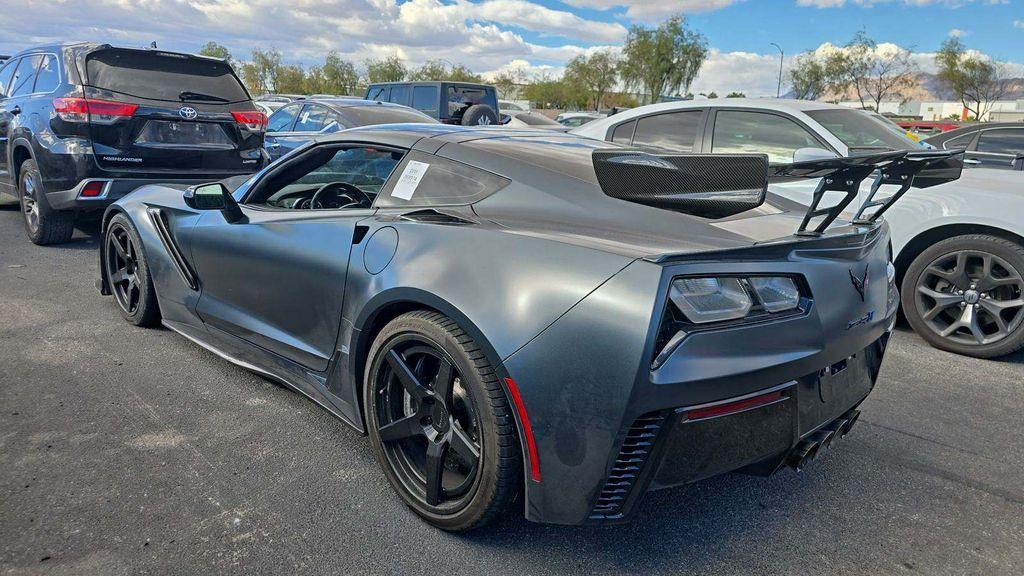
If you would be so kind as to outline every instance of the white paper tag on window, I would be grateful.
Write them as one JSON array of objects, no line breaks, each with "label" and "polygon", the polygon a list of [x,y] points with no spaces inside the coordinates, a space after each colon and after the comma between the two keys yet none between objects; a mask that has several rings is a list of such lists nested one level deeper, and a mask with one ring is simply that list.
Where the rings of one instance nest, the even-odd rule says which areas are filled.
[{"label": "white paper tag on window", "polygon": [[426,163],[410,160],[392,191],[391,196],[405,200],[410,200],[430,165]]}]

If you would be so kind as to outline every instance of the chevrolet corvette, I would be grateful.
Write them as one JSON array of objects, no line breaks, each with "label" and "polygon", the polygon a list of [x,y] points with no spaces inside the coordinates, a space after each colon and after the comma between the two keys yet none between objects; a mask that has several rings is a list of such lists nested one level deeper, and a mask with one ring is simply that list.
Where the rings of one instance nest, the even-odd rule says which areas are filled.
[{"label": "chevrolet corvette", "polygon": [[[362,127],[317,138],[254,175],[196,186],[152,184],[113,203],[103,217],[99,286],[130,324],[163,325],[235,364],[288,385],[365,435],[395,493],[416,513],[438,528],[457,532],[480,526],[517,504],[528,519],[542,523],[579,524],[624,521],[646,492],[737,470],[766,475],[789,467],[800,469],[853,426],[878,374],[898,304],[884,212],[911,185],[925,186],[960,175],[950,152],[898,152],[770,167],[765,155],[656,155],[620,145],[556,133],[421,124]],[[769,171],[788,178],[821,178],[811,208],[766,195]],[[863,179],[899,187],[851,222],[839,218]]]}]

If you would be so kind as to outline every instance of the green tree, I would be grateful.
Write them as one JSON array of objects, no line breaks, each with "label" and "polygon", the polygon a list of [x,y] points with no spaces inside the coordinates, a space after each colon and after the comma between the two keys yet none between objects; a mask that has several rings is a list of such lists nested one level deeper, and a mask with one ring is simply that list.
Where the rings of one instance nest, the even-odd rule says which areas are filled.
[{"label": "green tree", "polygon": [[482,78],[471,71],[465,66],[460,64],[458,65],[450,64],[442,60],[429,60],[421,66],[413,70],[408,73],[407,79],[413,81],[443,81],[472,82],[477,83],[482,82]]},{"label": "green tree", "polygon": [[332,51],[327,54],[322,70],[324,85],[322,92],[343,95],[356,95],[362,93],[359,76],[353,63],[343,59],[336,51]]},{"label": "green tree", "polygon": [[831,72],[834,91],[852,91],[861,103],[862,108],[874,107],[877,111],[883,101],[895,98],[906,100],[905,95],[917,85],[917,69],[912,59],[910,50],[901,47],[880,49],[877,43],[861,30],[844,48],[832,54],[824,67]]},{"label": "green tree", "polygon": [[254,49],[251,54],[251,60],[242,66],[242,74],[243,80],[252,93],[259,94],[269,93],[279,91],[276,82],[282,65],[280,52],[273,49],[266,51]]},{"label": "green tree", "polygon": [[746,97],[745,93],[741,92],[733,91],[726,95],[726,98],[746,98]]},{"label": "green tree", "polygon": [[789,80],[796,99],[816,100],[833,86],[832,73],[828,68],[828,64],[811,52],[807,52],[796,57],[788,73]]},{"label": "green tree", "polygon": [[608,51],[599,51],[589,56],[585,55],[578,55],[567,63],[563,79],[566,83],[584,88],[590,92],[589,97],[597,110],[601,110],[604,96],[615,84],[618,78],[618,61],[614,55]]},{"label": "green tree", "polygon": [[205,44],[199,51],[198,54],[205,56],[221,59],[227,61],[230,65],[235,66],[235,62],[228,48],[222,45],[212,41]]},{"label": "green tree", "polygon": [[293,93],[304,94],[308,93],[306,74],[303,68],[297,65],[283,65],[278,68],[275,75],[274,80],[275,91],[282,93]]},{"label": "green tree", "polygon": [[655,102],[663,95],[688,91],[707,56],[707,40],[703,35],[688,28],[683,16],[674,16],[653,30],[634,25],[629,32],[623,48],[623,59],[619,70],[622,80],[628,87],[637,88],[646,93],[651,102]]},{"label": "green tree", "polygon": [[408,70],[403,61],[397,54],[380,59],[368,59],[364,61],[368,83],[388,82],[403,81],[408,75]]},{"label": "green tree", "polygon": [[969,53],[958,38],[948,38],[941,46],[935,58],[939,80],[951,90],[975,118],[983,118],[991,108],[993,103],[1004,96],[1008,88],[1008,83],[1004,76],[1004,71],[1001,66],[986,57]]}]

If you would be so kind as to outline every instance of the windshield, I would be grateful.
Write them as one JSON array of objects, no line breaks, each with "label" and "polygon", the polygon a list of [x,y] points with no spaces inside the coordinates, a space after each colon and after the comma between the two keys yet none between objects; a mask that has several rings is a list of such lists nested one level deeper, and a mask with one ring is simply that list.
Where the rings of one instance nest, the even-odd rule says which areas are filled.
[{"label": "windshield", "polygon": [[917,144],[905,136],[894,131],[878,120],[870,116],[868,112],[857,110],[824,109],[807,111],[807,115],[819,123],[848,146],[851,151],[894,150],[906,150],[920,148]]}]

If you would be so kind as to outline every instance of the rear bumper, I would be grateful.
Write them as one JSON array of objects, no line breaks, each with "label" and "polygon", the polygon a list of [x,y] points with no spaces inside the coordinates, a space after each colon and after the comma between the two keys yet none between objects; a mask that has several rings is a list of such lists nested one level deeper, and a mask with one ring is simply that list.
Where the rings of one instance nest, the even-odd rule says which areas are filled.
[{"label": "rear bumper", "polygon": [[[139,187],[152,184],[162,184],[191,185],[211,182],[211,178],[195,179],[132,179],[86,178],[70,189],[51,192],[47,192],[47,199],[51,207],[58,210],[74,210],[78,211],[101,210]],[[99,196],[87,197],[82,196],[82,190],[91,182],[99,182],[103,184],[102,192]]]},{"label": "rear bumper", "polygon": [[[728,472],[737,471],[766,476],[785,468],[803,466],[823,448],[850,430],[857,407],[873,389],[889,335],[885,334],[866,348],[844,360],[811,374],[740,397],[704,405],[654,411],[638,417],[626,434],[603,487],[595,499],[587,522],[625,521],[646,492],[690,483]],[[724,414],[707,416],[708,407],[736,408]],[[755,403],[744,409],[744,403]]]}]

